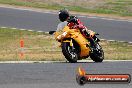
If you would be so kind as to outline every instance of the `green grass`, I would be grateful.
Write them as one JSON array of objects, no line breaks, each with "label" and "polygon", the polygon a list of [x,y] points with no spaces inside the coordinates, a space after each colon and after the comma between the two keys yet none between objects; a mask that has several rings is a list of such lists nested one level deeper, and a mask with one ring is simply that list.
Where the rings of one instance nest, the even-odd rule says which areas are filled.
[{"label": "green grass", "polygon": [[111,0],[108,2],[103,6],[98,7],[104,9],[109,9],[112,13],[121,15],[122,16],[132,16],[132,0],[114,0],[116,1]]},{"label": "green grass", "polygon": [[97,0],[96,0],[91,3],[90,0],[84,2],[80,0],[77,0],[76,2],[73,0],[71,1],[67,0],[69,1],[65,0],[61,0],[64,2],[60,2],[59,0],[53,1],[55,0],[49,0],[49,2],[47,2],[44,0],[38,0],[40,1],[36,0],[0,0],[0,3],[5,4],[15,5],[20,6],[25,6],[30,7],[41,8],[48,9],[59,10],[63,8],[66,8],[70,10],[71,11],[81,12],[90,13],[107,14],[114,14],[122,16],[132,16],[132,0],[101,0],[100,2]]},{"label": "green grass", "polygon": [[[59,60],[63,58],[58,59],[58,57],[54,57],[57,55],[60,56],[60,52],[57,52],[61,50],[55,47],[53,47],[54,43],[55,40],[51,37],[53,36],[47,36],[47,34],[43,33],[35,32],[23,31],[19,30],[15,30],[7,28],[0,28],[0,42],[1,40],[0,47],[0,61],[12,61],[25,60],[29,61],[33,60],[37,61],[35,60],[57,60],[55,59]],[[24,42],[24,57],[20,57],[21,48],[20,47],[20,40],[23,40]]]},{"label": "green grass", "polygon": [[21,6],[25,6],[39,8],[52,9],[56,10],[54,9],[59,9],[64,7],[61,6],[56,4],[50,5],[46,3],[41,3],[32,1],[32,2],[25,1],[15,0],[0,0],[0,3],[5,4],[14,5]]},{"label": "green grass", "polygon": [[132,44],[117,42],[107,42],[103,44],[102,43],[103,50],[104,48],[105,56],[107,59],[121,60],[128,60],[132,59]]},{"label": "green grass", "polygon": [[[53,37],[53,36],[43,33],[33,32],[17,30],[15,30],[7,28],[0,28],[0,42],[1,40],[0,47],[0,61],[19,61],[23,60],[28,61],[38,61],[51,60],[58,61],[65,60],[64,56],[62,54],[61,49],[62,48],[58,47],[58,43]],[[101,41],[100,43],[104,50],[105,55],[105,59],[116,60],[127,60],[132,59],[132,44],[125,43],[113,42]],[[21,52],[20,44],[20,40],[23,39],[24,41],[24,57],[20,57],[20,50]]]}]

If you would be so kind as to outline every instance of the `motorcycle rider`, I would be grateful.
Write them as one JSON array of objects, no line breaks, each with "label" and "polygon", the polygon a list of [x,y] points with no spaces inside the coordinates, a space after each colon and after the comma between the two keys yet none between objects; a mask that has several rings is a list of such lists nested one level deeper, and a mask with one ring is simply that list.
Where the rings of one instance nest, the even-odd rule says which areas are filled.
[{"label": "motorcycle rider", "polygon": [[71,29],[79,29],[85,38],[86,38],[90,41],[91,47],[92,48],[94,49],[94,38],[93,40],[94,35],[93,37],[94,32],[90,30],[88,30],[86,26],[84,26],[82,22],[75,16],[70,16],[68,10],[66,9],[62,9],[64,10],[60,10],[59,13],[59,20],[62,22],[58,24],[56,32],[61,32],[65,26],[67,26]]}]

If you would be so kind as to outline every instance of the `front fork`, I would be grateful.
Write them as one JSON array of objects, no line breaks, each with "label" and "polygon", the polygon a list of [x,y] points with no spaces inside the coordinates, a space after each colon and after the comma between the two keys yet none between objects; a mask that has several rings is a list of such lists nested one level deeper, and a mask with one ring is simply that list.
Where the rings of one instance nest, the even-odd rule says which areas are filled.
[{"label": "front fork", "polygon": [[65,42],[69,42],[70,44],[70,51],[73,59],[74,58],[76,57],[75,53],[76,55],[76,51],[73,43],[73,39],[69,39],[71,40],[62,41]]},{"label": "front fork", "polygon": [[98,50],[96,46],[96,42],[97,44],[100,40],[95,36],[93,36],[93,37],[88,39],[90,42],[90,46],[89,46],[91,50],[91,51],[95,50],[99,51]]},{"label": "front fork", "polygon": [[71,49],[72,47],[72,51],[75,51],[75,48],[73,43],[73,39],[69,39],[71,40],[66,40],[62,42],[69,42],[70,44]]},{"label": "front fork", "polygon": [[73,39],[70,40],[70,45],[72,49],[72,52],[75,52],[75,48],[73,43]]}]

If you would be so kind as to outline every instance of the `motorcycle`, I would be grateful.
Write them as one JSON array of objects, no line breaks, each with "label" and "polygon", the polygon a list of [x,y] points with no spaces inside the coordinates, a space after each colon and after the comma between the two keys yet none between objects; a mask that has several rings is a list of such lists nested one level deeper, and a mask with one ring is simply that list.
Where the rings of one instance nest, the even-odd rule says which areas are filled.
[{"label": "motorcycle", "polygon": [[88,58],[90,56],[91,59],[95,62],[102,62],[104,58],[104,53],[102,48],[99,43],[100,40],[95,36],[99,34],[94,33],[96,32],[93,33],[94,39],[93,37],[94,41],[94,48],[95,46],[94,50],[91,46],[91,44],[89,40],[84,37],[79,29],[71,29],[67,26],[65,26],[63,30],[60,32],[50,31],[49,34],[54,34],[56,40],[61,43],[62,52],[66,59],[71,63],[76,63],[78,59],[79,60],[80,60]]}]

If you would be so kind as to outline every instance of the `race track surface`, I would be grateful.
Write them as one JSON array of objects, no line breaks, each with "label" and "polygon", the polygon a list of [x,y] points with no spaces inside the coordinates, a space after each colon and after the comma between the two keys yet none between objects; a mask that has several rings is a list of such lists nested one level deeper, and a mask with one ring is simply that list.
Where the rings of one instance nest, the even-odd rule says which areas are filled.
[{"label": "race track surface", "polygon": [[[30,29],[38,31],[44,31],[46,32],[52,30],[56,30],[57,25],[59,22],[57,14],[47,13],[38,12],[25,10],[21,10],[8,8],[4,8],[0,7],[0,26],[3,27],[3,26],[6,27],[21,28],[26,29]],[[78,16],[87,27],[94,31],[99,33],[100,34],[100,38],[112,40],[127,41],[132,41],[132,21],[113,20],[107,19],[103,19],[99,17],[91,18],[93,17],[82,17]]]},{"label": "race track surface", "polygon": [[[82,88],[76,82],[76,72],[77,68],[81,65],[87,72],[88,73],[93,74],[91,73],[98,74],[100,73],[105,74],[111,74],[109,73],[118,74],[116,73],[123,74],[131,74],[132,76],[132,63],[131,61],[129,62],[111,62],[95,63],[91,62],[83,63],[27,63],[15,64],[11,63],[9,64],[1,63],[0,66],[0,88]],[[59,22],[58,17],[56,14],[48,13],[44,13],[25,10],[23,10],[4,8],[0,7],[0,27],[8,27],[17,28],[30,29],[38,31],[44,31],[46,32],[52,30],[56,30],[57,25]],[[102,19],[98,17],[94,18],[86,17],[79,17],[84,23],[86,26],[100,34],[100,38],[112,40],[128,41],[132,41],[132,22],[115,20]],[[84,88],[132,88],[132,83],[128,84],[87,84],[82,87]]]},{"label": "race track surface", "polygon": [[[0,88],[82,88],[82,87],[76,83],[76,72],[78,67],[81,66],[85,69],[88,74],[111,74],[109,73],[116,74],[131,74],[132,76],[132,62],[106,62],[100,63],[88,62],[86,63],[30,63],[8,64],[0,64]],[[132,88],[132,83],[128,84],[85,84],[83,87],[83,88]]]}]

